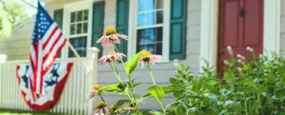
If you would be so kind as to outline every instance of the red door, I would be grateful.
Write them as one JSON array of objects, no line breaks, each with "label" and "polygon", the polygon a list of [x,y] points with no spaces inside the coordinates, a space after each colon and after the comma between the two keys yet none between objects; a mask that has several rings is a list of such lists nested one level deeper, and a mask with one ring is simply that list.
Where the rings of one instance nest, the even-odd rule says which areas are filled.
[{"label": "red door", "polygon": [[234,56],[240,54],[244,56],[248,59],[252,59],[252,56],[250,52],[245,49],[249,46],[254,49],[254,51],[258,54],[262,53],[263,49],[263,12],[263,0],[220,0],[219,19],[219,31],[218,44],[219,42],[218,49],[218,72],[221,73],[224,71],[224,66],[223,61],[229,58],[229,54],[227,50],[227,46],[231,46],[233,50]]}]

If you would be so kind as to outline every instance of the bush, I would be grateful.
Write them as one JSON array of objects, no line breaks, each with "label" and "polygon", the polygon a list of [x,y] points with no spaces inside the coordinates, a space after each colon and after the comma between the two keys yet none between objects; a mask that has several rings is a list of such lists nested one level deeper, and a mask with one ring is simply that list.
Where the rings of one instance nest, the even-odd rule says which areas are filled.
[{"label": "bush", "polygon": [[174,88],[173,95],[176,100],[172,103],[168,105],[169,115],[177,114],[178,115],[201,115],[208,114],[213,115],[218,114],[222,115],[227,114],[243,114],[247,115],[258,114],[262,115],[281,114],[285,114],[284,104],[285,88],[284,86],[285,82],[285,60],[275,54],[270,58],[263,56],[256,57],[252,49],[251,51],[253,55],[253,59],[250,61],[245,59],[243,56],[239,55],[235,57],[231,54],[231,59],[224,61],[227,67],[222,79],[218,79],[218,74],[212,72],[212,68],[208,63],[203,72],[198,75],[193,75],[190,71],[189,66],[181,65],[177,70],[176,76],[170,79],[170,81]]}]

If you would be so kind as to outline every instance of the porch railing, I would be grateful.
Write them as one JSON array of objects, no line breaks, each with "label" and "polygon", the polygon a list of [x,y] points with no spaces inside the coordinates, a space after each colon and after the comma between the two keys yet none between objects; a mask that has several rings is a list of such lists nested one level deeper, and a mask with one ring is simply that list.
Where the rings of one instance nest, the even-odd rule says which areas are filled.
[{"label": "porch railing", "polygon": [[[66,61],[67,62],[73,62],[74,64],[72,70],[65,86],[64,90],[58,103],[54,108],[49,111],[55,113],[61,113],[70,114],[83,115],[90,114],[95,106],[94,101],[90,101],[86,102],[85,99],[86,96],[91,89],[93,84],[97,82],[97,66],[98,54],[99,50],[96,48],[91,48],[89,51],[91,55],[85,58],[62,59],[58,59],[56,62]],[[16,65],[22,64],[29,63],[28,60],[22,60],[20,61],[8,61],[0,63],[0,109],[24,110],[29,110],[25,103],[20,91],[19,84],[18,86],[16,75]],[[89,69],[85,68],[86,65]]]}]

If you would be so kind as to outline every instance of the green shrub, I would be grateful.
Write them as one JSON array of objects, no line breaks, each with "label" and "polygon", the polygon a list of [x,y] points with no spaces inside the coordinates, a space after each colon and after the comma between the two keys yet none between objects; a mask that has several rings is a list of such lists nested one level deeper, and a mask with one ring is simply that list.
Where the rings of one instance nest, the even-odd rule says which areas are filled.
[{"label": "green shrub", "polygon": [[175,89],[172,93],[176,100],[167,106],[168,112],[169,115],[177,114],[178,115],[201,115],[208,114],[213,115],[218,114],[222,115],[231,114],[243,114],[247,115],[258,114],[260,115],[285,114],[284,104],[285,88],[285,60],[277,55],[274,55],[269,58],[265,56],[256,57],[252,50],[253,58],[250,62],[240,55],[236,57],[232,55],[230,60],[225,61],[226,66],[227,66],[222,79],[219,79],[218,74],[212,72],[212,68],[208,63],[203,72],[198,75],[193,75],[190,71],[189,67],[182,64],[181,66],[177,68],[177,75],[169,80]]}]

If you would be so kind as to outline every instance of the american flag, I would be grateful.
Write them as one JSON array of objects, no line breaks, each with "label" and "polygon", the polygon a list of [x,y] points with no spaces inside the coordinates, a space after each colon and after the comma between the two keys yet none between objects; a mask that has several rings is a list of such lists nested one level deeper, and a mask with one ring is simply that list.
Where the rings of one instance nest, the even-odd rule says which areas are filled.
[{"label": "american flag", "polygon": [[33,93],[40,94],[44,95],[45,93],[43,84],[44,82],[43,80],[46,75],[51,68],[54,63],[57,56],[67,41],[67,39],[63,37],[63,35],[62,31],[59,27],[52,19],[44,8],[38,2],[38,11],[36,17],[36,21],[34,27],[33,35],[31,44],[30,55],[30,83],[32,84],[28,85],[31,87]]}]

